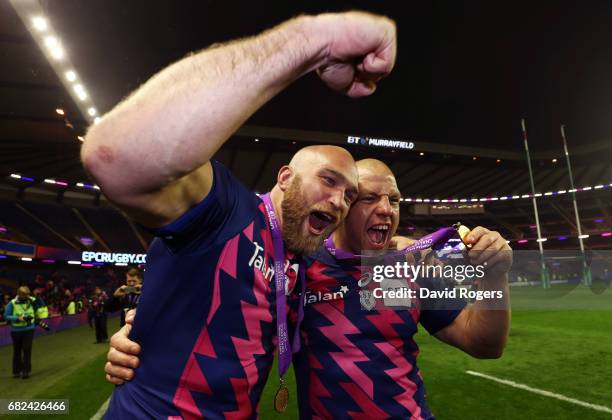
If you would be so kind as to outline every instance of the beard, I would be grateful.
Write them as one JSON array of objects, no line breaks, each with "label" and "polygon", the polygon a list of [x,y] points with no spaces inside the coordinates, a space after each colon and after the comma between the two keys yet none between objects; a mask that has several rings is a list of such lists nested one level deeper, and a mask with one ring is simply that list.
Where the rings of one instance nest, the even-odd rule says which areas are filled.
[{"label": "beard", "polygon": [[[311,208],[305,207],[306,199],[303,193],[301,178],[296,174],[289,187],[285,192],[281,205],[283,225],[282,229],[285,248],[298,254],[309,255],[313,253],[322,245],[324,241],[336,228],[341,220],[337,212],[329,209]],[[336,223],[331,224],[319,235],[314,235],[309,232],[303,232],[304,221],[308,219],[312,211],[323,211],[336,215]]]}]

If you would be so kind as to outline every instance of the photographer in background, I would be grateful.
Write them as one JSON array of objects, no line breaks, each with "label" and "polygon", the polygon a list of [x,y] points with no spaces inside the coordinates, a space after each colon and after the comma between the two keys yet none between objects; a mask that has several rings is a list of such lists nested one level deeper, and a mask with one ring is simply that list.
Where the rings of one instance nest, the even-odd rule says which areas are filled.
[{"label": "photographer in background", "polygon": [[107,319],[106,306],[108,299],[107,294],[99,287],[95,287],[93,294],[89,301],[89,308],[90,312],[89,315],[90,327],[93,319],[96,336],[96,343],[101,343],[106,342],[108,338],[107,327]]},{"label": "photographer in background", "polygon": [[38,302],[35,298],[30,296],[30,288],[23,286],[18,289],[16,297],[9,302],[4,311],[4,316],[11,326],[11,335],[13,343],[13,377],[27,379],[31,371],[31,355],[34,332],[36,325]]},{"label": "photographer in background", "polygon": [[125,325],[125,315],[128,310],[136,308],[140,299],[142,283],[142,274],[138,268],[133,267],[128,270],[126,274],[126,284],[121,286],[114,292],[113,297],[119,301],[120,308],[122,309],[120,316],[120,324],[121,326]]}]

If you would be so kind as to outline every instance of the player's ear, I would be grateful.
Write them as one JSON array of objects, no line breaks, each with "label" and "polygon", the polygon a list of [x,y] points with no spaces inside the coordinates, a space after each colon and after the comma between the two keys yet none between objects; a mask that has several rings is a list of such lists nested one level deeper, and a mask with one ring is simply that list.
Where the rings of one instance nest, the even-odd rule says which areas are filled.
[{"label": "player's ear", "polygon": [[294,175],[293,169],[290,166],[286,165],[281,167],[278,173],[277,178],[277,184],[281,190],[281,191],[285,192],[290,185]]}]

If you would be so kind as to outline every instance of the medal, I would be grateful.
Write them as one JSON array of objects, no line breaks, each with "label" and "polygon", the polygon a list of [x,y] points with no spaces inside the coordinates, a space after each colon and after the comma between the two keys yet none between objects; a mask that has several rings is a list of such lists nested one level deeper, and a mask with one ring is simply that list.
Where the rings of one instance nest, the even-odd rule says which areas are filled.
[{"label": "medal", "polygon": [[283,378],[289,367],[293,353],[297,353],[300,349],[301,345],[299,332],[304,310],[306,278],[305,273],[305,268],[300,264],[299,272],[301,287],[301,296],[298,311],[298,318],[296,324],[296,331],[294,335],[292,344],[289,343],[289,336],[287,324],[285,287],[284,254],[282,234],[272,203],[269,193],[260,197],[264,203],[268,217],[268,221],[271,232],[274,251],[275,290],[276,298],[277,321],[278,355],[279,361],[278,365],[280,384],[274,399],[274,408],[276,412],[281,413],[285,411],[288,405],[289,395],[289,389],[285,386]]},{"label": "medal", "polygon": [[469,244],[466,242],[467,236],[470,231],[471,230],[464,225],[459,222],[453,225],[453,226],[456,230],[462,242],[468,249],[472,247],[472,244]]},{"label": "medal", "polygon": [[286,409],[288,405],[289,397],[289,392],[288,388],[284,384],[283,378],[280,378],[280,383],[279,388],[275,394],[274,403],[274,407],[275,411],[279,413],[283,413]]}]

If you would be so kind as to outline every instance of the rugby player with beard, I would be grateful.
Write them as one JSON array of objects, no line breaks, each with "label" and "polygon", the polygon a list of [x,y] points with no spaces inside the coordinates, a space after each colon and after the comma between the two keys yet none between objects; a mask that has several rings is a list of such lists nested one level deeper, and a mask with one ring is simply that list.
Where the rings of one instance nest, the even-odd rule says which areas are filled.
[{"label": "rugby player with beard", "polygon": [[[417,364],[418,347],[413,339],[419,323],[440,340],[479,358],[501,357],[507,339],[510,317],[507,295],[507,272],[511,263],[511,250],[498,233],[477,226],[466,241],[473,245],[468,257],[471,262],[480,264],[487,257],[489,270],[485,281],[479,286],[484,290],[504,290],[504,298],[493,310],[486,300],[467,306],[462,300],[439,299],[432,308],[417,303],[406,309],[379,307],[365,311],[360,301],[359,287],[360,271],[351,259],[343,260],[332,255],[328,246],[323,246],[310,258],[306,296],[334,296],[330,299],[307,300],[301,329],[303,350],[294,356],[301,418],[343,418],[362,415],[372,418],[433,418],[425,399],[425,388]],[[332,242],[337,249],[353,254],[369,251],[383,251],[389,248],[398,225],[400,195],[393,173],[384,163],[373,159],[357,161],[359,177],[359,194],[343,224],[331,235]],[[138,360],[125,331],[120,331],[113,338],[107,366],[117,382],[132,378]],[[437,279],[423,279],[418,284],[436,290],[443,286]]]},{"label": "rugby player with beard", "polygon": [[277,182],[269,195],[259,197],[244,187],[224,166],[211,159],[215,152],[260,107],[302,75],[314,70],[329,87],[354,98],[373,94],[377,82],[393,69],[396,50],[395,24],[389,19],[365,13],[352,12],[297,17],[261,34],[196,53],[162,70],[90,128],[81,151],[83,163],[109,199],[156,235],[147,253],[147,276],[130,336],[142,348],[138,377],[113,392],[106,418],[186,418],[215,417],[256,418],[261,394],[272,365],[278,327],[281,332],[286,313],[283,290],[277,294],[275,278],[287,277],[286,289],[293,289],[296,272],[282,272],[297,255],[313,253],[342,221],[357,193],[357,171],[351,155],[341,147],[313,146],[300,150],[278,173]]}]

